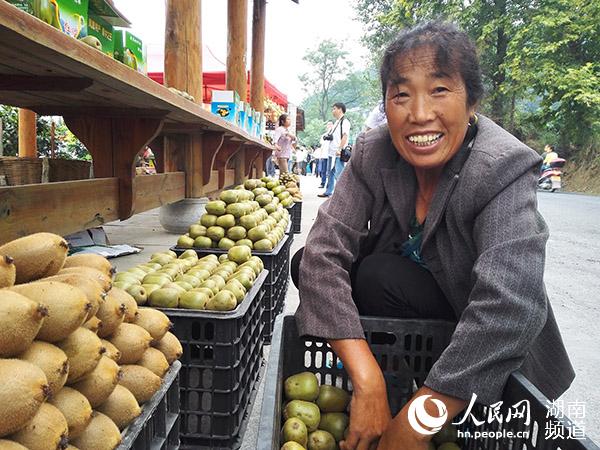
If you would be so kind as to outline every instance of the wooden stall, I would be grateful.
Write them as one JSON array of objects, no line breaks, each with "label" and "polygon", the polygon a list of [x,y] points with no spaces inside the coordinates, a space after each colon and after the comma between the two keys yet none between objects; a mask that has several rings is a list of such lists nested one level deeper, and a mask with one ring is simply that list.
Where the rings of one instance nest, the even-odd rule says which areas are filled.
[{"label": "wooden stall", "polygon": [[[269,145],[205,110],[198,104],[186,99],[89,46],[66,35],[4,1],[0,0],[0,104],[16,106],[44,115],[61,115],[70,129],[87,147],[93,158],[95,179],[0,188],[0,243],[37,231],[48,231],[64,235],[118,219],[124,220],[135,214],[189,197],[209,196],[249,176],[258,175],[272,149]],[[134,159],[149,143],[159,156],[157,175],[135,176]],[[197,81],[184,80],[187,86],[198,86]]]}]

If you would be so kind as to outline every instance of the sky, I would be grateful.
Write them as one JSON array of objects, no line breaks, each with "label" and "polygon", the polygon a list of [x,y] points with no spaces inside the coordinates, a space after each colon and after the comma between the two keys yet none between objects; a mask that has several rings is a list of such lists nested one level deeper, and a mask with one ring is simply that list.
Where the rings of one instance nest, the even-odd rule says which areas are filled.
[{"label": "sky", "polygon": [[[288,97],[288,101],[298,105],[307,94],[297,76],[312,70],[302,59],[307,50],[315,48],[322,39],[331,39],[343,43],[344,47],[350,54],[350,61],[355,69],[363,68],[367,59],[367,53],[360,44],[362,25],[354,20],[355,13],[350,0],[300,0],[300,4],[287,0],[268,0],[266,24],[265,77]],[[131,31],[147,44],[149,64],[148,71],[163,71],[164,49],[165,0],[114,0],[115,5],[132,23]],[[203,71],[224,71],[227,53],[227,0],[202,0],[202,11]],[[249,70],[251,59],[251,34],[252,0],[248,0],[248,50],[247,61]]]}]

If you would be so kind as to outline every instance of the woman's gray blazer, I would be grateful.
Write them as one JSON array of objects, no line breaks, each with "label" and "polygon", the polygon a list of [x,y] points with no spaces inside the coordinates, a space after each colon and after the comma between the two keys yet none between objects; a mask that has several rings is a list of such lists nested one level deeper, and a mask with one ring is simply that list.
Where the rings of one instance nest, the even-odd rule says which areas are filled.
[{"label": "woman's gray blazer", "polygon": [[[479,115],[478,131],[471,149],[465,147],[447,163],[426,218],[422,247],[422,256],[435,279],[446,296],[459,320],[450,344],[432,369],[424,384],[439,392],[468,400],[476,393],[480,402],[489,404],[499,400],[509,375],[519,368],[548,398],[555,399],[568,388],[575,376],[560,335],[544,286],[545,247],[548,236],[547,226],[537,210],[536,184],[541,160],[540,156],[489,119]],[[415,211],[416,181],[413,168],[398,154],[392,144],[387,127],[383,126],[359,136],[351,160],[345,169],[330,200],[322,205],[308,238],[300,268],[300,305],[296,314],[301,334],[331,339],[364,338],[357,309],[352,299],[349,273],[354,262],[371,253],[395,252],[407,238],[410,221]]]}]

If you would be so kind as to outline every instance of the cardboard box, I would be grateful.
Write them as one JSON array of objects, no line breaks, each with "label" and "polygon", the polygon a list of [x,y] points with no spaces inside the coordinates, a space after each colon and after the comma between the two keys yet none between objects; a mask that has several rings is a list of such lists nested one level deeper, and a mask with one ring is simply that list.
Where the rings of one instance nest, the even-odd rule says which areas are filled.
[{"label": "cardboard box", "polygon": [[113,29],[114,53],[114,58],[120,61],[135,70],[146,75],[147,73],[147,58],[146,49],[141,40],[128,31],[120,29]]},{"label": "cardboard box", "polygon": [[77,39],[85,37],[87,33],[88,9],[88,0],[9,0],[10,3],[31,14],[43,21],[69,35]]},{"label": "cardboard box", "polygon": [[254,121],[254,109],[248,104],[246,104],[245,120],[245,124],[244,129],[247,133],[251,135]]},{"label": "cardboard box", "polygon": [[239,118],[238,109],[240,101],[239,96],[236,91],[223,91],[213,90],[212,94],[211,111],[214,114],[233,124],[237,125]]},{"label": "cardboard box", "polygon": [[261,134],[261,132],[262,114],[260,112],[256,111],[254,113],[254,119],[252,136],[259,138]]},{"label": "cardboard box", "polygon": [[237,126],[242,129],[245,129],[246,119],[246,106],[245,102],[239,100],[237,109],[238,111],[238,115],[236,123]]},{"label": "cardboard box", "polygon": [[101,48],[99,50],[111,57],[114,57],[113,26],[101,17],[90,12],[88,19],[88,36],[92,36],[96,38],[100,41]]},{"label": "cardboard box", "polygon": [[89,0],[89,12],[97,16],[100,16],[112,26],[125,27],[129,27],[131,24],[115,6],[111,0]]}]

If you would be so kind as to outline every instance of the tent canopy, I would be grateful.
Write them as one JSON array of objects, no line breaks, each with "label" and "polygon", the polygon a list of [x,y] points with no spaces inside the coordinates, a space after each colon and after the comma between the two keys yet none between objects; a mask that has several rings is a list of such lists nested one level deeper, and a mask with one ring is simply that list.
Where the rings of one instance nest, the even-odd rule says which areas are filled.
[{"label": "tent canopy", "polygon": [[[210,103],[212,98],[212,90],[226,90],[226,72],[203,72],[203,103]],[[264,84],[265,92],[265,96],[273,100],[274,102],[283,107],[284,110],[287,109],[288,103],[287,96],[280,91],[271,83],[266,78]],[[149,72],[148,76],[155,81],[161,84],[164,84],[164,73],[160,72]],[[250,74],[249,71],[247,75],[248,85],[247,91],[248,95],[246,101],[249,101],[250,89]]]}]

